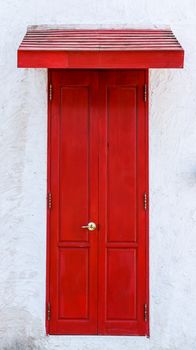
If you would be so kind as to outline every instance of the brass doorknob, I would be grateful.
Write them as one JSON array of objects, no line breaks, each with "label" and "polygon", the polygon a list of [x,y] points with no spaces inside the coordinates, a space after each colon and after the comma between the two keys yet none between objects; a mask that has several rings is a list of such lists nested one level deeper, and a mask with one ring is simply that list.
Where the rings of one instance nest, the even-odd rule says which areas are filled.
[{"label": "brass doorknob", "polygon": [[85,229],[89,229],[87,230],[92,231],[96,229],[96,224],[93,222],[89,222],[88,225],[81,226],[81,228]]}]

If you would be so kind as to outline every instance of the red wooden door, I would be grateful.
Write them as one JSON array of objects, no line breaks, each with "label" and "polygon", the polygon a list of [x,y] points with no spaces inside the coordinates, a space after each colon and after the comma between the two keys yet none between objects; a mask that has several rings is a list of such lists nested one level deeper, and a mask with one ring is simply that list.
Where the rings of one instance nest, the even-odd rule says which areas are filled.
[{"label": "red wooden door", "polygon": [[92,334],[97,333],[97,230],[92,232],[80,227],[91,221],[98,222],[98,179],[97,118],[96,102],[97,94],[97,73],[74,72],[52,71],[53,97],[51,105],[50,132],[50,191],[52,195],[52,206],[50,212],[50,228],[49,267],[50,271],[49,284],[51,315],[49,330],[51,334]]},{"label": "red wooden door", "polygon": [[[144,312],[148,297],[147,250],[147,218],[143,200],[147,187],[147,142],[146,133],[147,127],[144,95],[145,71],[73,71],[53,70],[50,74],[50,80],[53,86],[53,97],[49,107],[49,191],[52,197],[52,206],[48,210],[48,278],[47,309],[49,307],[47,329],[50,334],[107,334],[144,335],[148,333],[148,323]],[[81,227],[95,221],[97,227],[93,232]]]},{"label": "red wooden door", "polygon": [[146,154],[146,119],[144,95],[145,71],[105,71],[100,76],[100,106],[99,121],[100,125],[99,174],[99,223],[100,227],[99,238],[99,284],[100,288],[99,293],[99,333],[106,334],[142,335],[147,333],[147,326],[144,314],[144,309],[147,302],[146,287],[146,213],[144,206],[144,195],[147,190]]}]

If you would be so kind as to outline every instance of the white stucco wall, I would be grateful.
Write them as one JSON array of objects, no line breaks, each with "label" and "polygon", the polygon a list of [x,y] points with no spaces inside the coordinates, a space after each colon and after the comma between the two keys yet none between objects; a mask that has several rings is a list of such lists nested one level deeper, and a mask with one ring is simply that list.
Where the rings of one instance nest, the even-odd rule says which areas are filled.
[{"label": "white stucco wall", "polygon": [[[179,350],[196,350],[196,345],[196,172],[196,10],[196,0],[54,0],[0,0],[0,234],[0,350],[30,349],[49,350]],[[45,257],[46,237],[45,233],[46,221],[45,217],[46,177],[47,94],[46,89],[46,70],[16,69],[16,50],[29,24],[47,24],[101,24],[105,26],[111,24],[132,26],[169,24],[182,44],[186,53],[184,70],[151,70],[150,119],[150,195],[151,199],[150,222],[150,263],[151,337],[125,337],[45,336],[44,314],[45,296]]]}]

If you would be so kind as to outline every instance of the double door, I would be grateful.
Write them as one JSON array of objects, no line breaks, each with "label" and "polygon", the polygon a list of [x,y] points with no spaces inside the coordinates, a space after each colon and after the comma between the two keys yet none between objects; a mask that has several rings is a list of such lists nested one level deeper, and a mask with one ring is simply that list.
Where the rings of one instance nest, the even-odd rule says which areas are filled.
[{"label": "double door", "polygon": [[144,335],[148,333],[148,280],[147,189],[147,116],[144,86],[146,82],[146,72],[138,70],[120,70],[116,71],[102,70],[51,70],[49,77],[53,92],[49,104],[49,143],[48,166],[48,191],[50,196],[48,212],[48,244],[47,313],[46,313],[48,334],[97,334],[120,335]]}]

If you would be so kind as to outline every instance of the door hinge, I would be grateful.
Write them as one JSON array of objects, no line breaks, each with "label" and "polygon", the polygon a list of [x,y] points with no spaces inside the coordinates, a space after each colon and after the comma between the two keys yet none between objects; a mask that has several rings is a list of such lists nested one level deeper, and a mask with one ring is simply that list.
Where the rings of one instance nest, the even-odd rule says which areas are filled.
[{"label": "door hinge", "polygon": [[51,306],[49,302],[48,301],[47,308],[47,320],[49,321],[51,317]]},{"label": "door hinge", "polygon": [[148,202],[147,193],[145,192],[143,196],[143,200],[144,210],[147,210],[148,206]]},{"label": "door hinge", "polygon": [[52,100],[53,92],[53,87],[51,83],[49,85],[49,100],[51,101]]},{"label": "door hinge", "polygon": [[144,100],[146,103],[147,99],[147,84],[145,84],[144,87]]},{"label": "door hinge", "polygon": [[51,209],[52,205],[52,195],[49,191],[47,198],[48,196],[47,200],[48,204],[48,208]]},{"label": "door hinge", "polygon": [[148,320],[148,305],[146,304],[144,304],[144,321],[147,322]]}]

